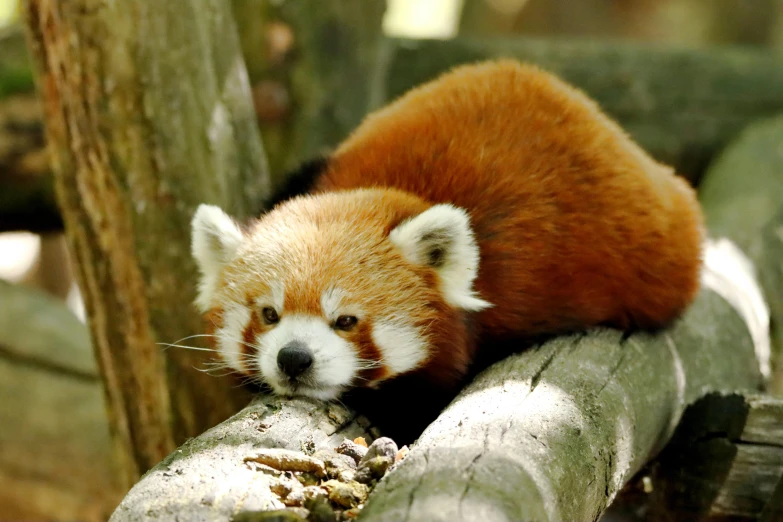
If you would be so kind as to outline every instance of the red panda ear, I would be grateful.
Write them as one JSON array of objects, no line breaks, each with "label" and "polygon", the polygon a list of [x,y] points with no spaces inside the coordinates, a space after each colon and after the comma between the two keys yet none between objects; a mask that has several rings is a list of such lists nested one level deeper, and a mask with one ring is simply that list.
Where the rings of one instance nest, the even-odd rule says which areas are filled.
[{"label": "red panda ear", "polygon": [[419,215],[405,221],[391,231],[389,238],[401,251],[404,257],[412,263],[432,267],[439,276],[442,290],[447,301],[453,306],[470,311],[477,311],[492,305],[477,297],[471,286],[477,274],[479,259],[479,250],[472,231],[468,214],[464,210],[448,204],[440,204],[432,207]]},{"label": "red panda ear", "polygon": [[195,302],[199,309],[204,313],[211,308],[210,302],[214,294],[219,276],[225,264],[232,260],[243,239],[242,232],[232,218],[216,206],[203,204],[198,207],[191,223],[192,235],[192,254],[196,261],[202,275],[199,285],[198,295]]}]

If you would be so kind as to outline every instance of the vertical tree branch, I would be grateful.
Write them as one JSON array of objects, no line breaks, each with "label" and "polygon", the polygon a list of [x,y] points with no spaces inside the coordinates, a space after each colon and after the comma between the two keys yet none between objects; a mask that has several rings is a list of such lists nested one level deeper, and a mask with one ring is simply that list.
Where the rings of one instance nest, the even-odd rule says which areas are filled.
[{"label": "vertical tree branch", "polygon": [[192,305],[196,275],[189,253],[189,218],[196,205],[203,200],[219,204],[243,218],[265,192],[268,181],[264,156],[249,99],[249,88],[228,4],[219,0],[164,2],[153,0],[108,3],[100,0],[27,0],[25,7],[30,43],[37,62],[57,194],[87,311],[94,345],[104,381],[110,417],[126,486],[171,451],[175,444],[227,417],[247,399],[228,382],[192,370],[206,359],[200,352],[181,350],[160,351],[156,341],[174,342],[203,329]]},{"label": "vertical tree branch", "polygon": [[[232,0],[250,75],[255,85],[261,126],[274,179],[278,180],[283,173],[340,142],[361,120],[369,110],[371,83],[380,65],[377,60],[379,45],[383,38],[381,26],[386,4],[385,0],[320,0],[316,2],[259,2],[255,0]],[[280,96],[286,98],[277,102],[285,106],[277,109],[271,107]]]}]

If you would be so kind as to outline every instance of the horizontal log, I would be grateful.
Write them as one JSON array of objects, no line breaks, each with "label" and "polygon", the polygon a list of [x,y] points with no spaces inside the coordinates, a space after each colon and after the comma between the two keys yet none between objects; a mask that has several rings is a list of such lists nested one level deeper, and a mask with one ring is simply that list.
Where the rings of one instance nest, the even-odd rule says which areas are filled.
[{"label": "horizontal log", "polygon": [[783,499],[775,489],[783,480],[783,399],[759,394],[710,394],[689,406],[670,444],[662,454],[653,472],[651,485],[658,509],[665,511],[672,522],[680,521],[701,520],[708,517],[739,517],[756,520],[781,508]]},{"label": "horizontal log", "polygon": [[750,122],[783,111],[783,59],[770,52],[731,49],[689,50],[616,42],[515,39],[459,38],[445,41],[390,40],[383,55],[387,65],[380,69],[385,76],[377,82],[371,99],[378,105],[458,64],[493,58],[510,57],[537,64],[579,87],[592,97],[657,159],[675,166],[678,171],[693,181],[698,180],[709,160],[732,138]]},{"label": "horizontal log", "polygon": [[[635,139],[658,159],[676,166],[679,171],[693,181],[698,180],[709,162],[729,140],[750,122],[783,110],[783,99],[778,95],[783,88],[783,60],[770,53],[733,49],[691,50],[644,46],[628,43],[573,42],[557,40],[501,39],[461,39],[446,41],[387,40],[379,54],[381,59],[376,66],[376,76],[353,86],[365,97],[363,89],[370,88],[370,106],[377,106],[457,64],[497,57],[511,57],[536,63],[580,87],[597,100],[605,110],[622,124]],[[333,146],[353,126],[358,124],[363,111],[357,111],[356,96],[345,96],[343,102],[330,101],[324,122],[338,114],[342,118],[339,132],[309,132],[307,150],[311,151]],[[48,180],[33,191],[41,213],[12,220],[13,214],[0,220],[0,228],[47,230],[61,228]],[[0,70],[14,71],[13,92],[30,88],[32,82],[23,61],[2,70],[2,53],[0,49]],[[296,159],[305,160],[308,153],[292,152],[285,162],[289,167]],[[324,128],[325,123],[317,119],[307,127]]]},{"label": "horizontal log", "polygon": [[403,462],[378,485],[359,518],[364,521],[442,521],[596,520],[628,480],[665,446],[686,406],[710,390],[758,388],[762,382],[751,336],[737,312],[712,290],[705,288],[685,316],[672,328],[657,335],[636,334],[626,338],[613,330],[598,330],[589,335],[558,338],[538,348],[509,358],[485,370],[424,432]]},{"label": "horizontal log", "polygon": [[103,391],[92,353],[87,328],[66,307],[64,303],[37,290],[0,282],[0,427],[0,511],[2,520],[81,520],[87,522],[104,521],[120,500],[123,492],[114,467],[114,447],[110,438]]},{"label": "horizontal log", "polygon": [[770,387],[775,393],[783,393],[783,262],[783,157],[780,153],[780,145],[783,140],[783,117],[778,116],[752,123],[714,160],[704,177],[700,190],[700,195],[708,228],[715,236],[724,236],[732,240],[746,253],[755,266],[770,312],[773,347],[773,374]]},{"label": "horizontal log", "polygon": [[189,441],[149,471],[131,490],[109,519],[114,522],[186,520],[191,521],[228,521],[240,513],[279,509],[284,507],[270,489],[274,475],[246,464],[246,460],[257,448],[276,448],[311,453],[323,449],[334,449],[346,438],[364,437],[371,441],[373,431],[367,421],[340,405],[300,399],[294,400],[262,396],[231,418]]},{"label": "horizontal log", "polygon": [[88,329],[61,301],[39,290],[19,285],[15,286],[0,279],[0,357],[29,366],[35,366],[59,373],[70,375],[82,380],[99,382],[97,366],[92,352]]}]

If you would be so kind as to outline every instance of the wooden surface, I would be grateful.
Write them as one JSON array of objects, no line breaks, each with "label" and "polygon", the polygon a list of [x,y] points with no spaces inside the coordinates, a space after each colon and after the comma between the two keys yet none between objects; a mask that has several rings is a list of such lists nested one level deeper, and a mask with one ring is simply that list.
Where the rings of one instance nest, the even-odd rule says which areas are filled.
[{"label": "wooden surface", "polygon": [[88,330],[61,302],[36,290],[0,282],[0,435],[0,520],[80,520],[94,522],[105,520],[123,494],[115,471],[103,392],[90,345]]},{"label": "wooden surface", "polygon": [[248,215],[265,193],[268,179],[243,63],[229,4],[220,1],[126,2],[28,0],[24,8],[33,55],[39,71],[47,133],[55,174],[55,186],[89,319],[93,343],[108,398],[110,421],[120,463],[121,481],[127,488],[185,439],[221,421],[246,403],[247,394],[232,382],[195,371],[206,359],[202,352],[171,349],[164,353],[156,342],[172,342],[203,331],[203,324],[191,304],[195,293],[196,270],[190,256],[189,220],[200,202],[218,203],[240,219]]},{"label": "wooden surface", "polygon": [[673,521],[701,520],[707,517],[742,517],[753,521],[769,517],[783,506],[783,497],[774,493],[783,478],[783,399],[756,393],[742,394],[736,393],[710,394],[688,407],[671,443],[662,454],[652,473],[653,495],[658,503],[657,509],[669,514],[667,519]]},{"label": "wooden surface", "polygon": [[[655,336],[638,334],[624,340],[619,332],[602,329],[590,333],[559,338],[494,365],[479,376],[421,436],[408,455],[377,487],[359,518],[364,521],[409,520],[435,521],[590,520],[598,517],[626,482],[665,446],[687,405],[711,390],[759,387],[761,380],[753,344],[746,326],[735,310],[711,290],[705,289],[689,312],[673,328]],[[311,437],[324,441],[322,424],[333,415],[306,402],[281,400],[276,419],[254,411],[255,406],[175,452],[133,490],[113,517],[115,521],[138,520],[140,515],[169,518],[175,513],[190,520],[229,520],[227,513],[256,509],[266,500],[249,506],[234,500],[248,494],[248,472],[239,465],[251,446],[300,449],[301,441]],[[260,478],[256,487],[265,492],[266,486]],[[263,429],[256,428],[263,417]]]},{"label": "wooden surface", "polygon": [[321,449],[334,449],[346,438],[353,439],[360,436],[371,442],[368,423],[340,405],[301,399],[295,400],[266,397],[259,397],[237,415],[188,442],[146,474],[143,478],[128,494],[113,514],[110,521],[117,522],[185,520],[190,521],[228,521],[239,513],[282,508],[282,504],[269,490],[271,475],[247,465],[244,460],[257,448],[280,448],[298,451],[307,449],[310,454]]},{"label": "wooden surface", "polygon": [[753,263],[770,309],[773,346],[773,374],[770,386],[776,393],[783,393],[783,297],[783,155],[780,150],[783,139],[783,117],[779,116],[752,123],[713,162],[705,175],[699,192],[705,211],[706,224],[714,237],[728,237],[746,252]]},{"label": "wooden surface", "polygon": [[619,333],[603,329],[587,336],[564,337],[508,359],[486,370],[427,428],[400,466],[385,478],[371,496],[360,518],[364,521],[445,521],[592,520],[598,518],[625,483],[665,445],[686,406],[709,390],[758,387],[761,380],[749,333],[733,308],[709,290],[704,290],[686,316],[672,329],[657,336],[634,335],[624,341]]},{"label": "wooden surface", "polygon": [[[313,6],[291,2],[273,5],[249,0],[233,0],[232,7],[239,20],[242,49],[248,61],[255,96],[266,108],[260,120],[275,179],[297,164],[338,144],[361,120],[369,108],[377,106],[458,63],[508,56],[537,63],[585,90],[643,146],[657,158],[672,164],[691,180],[698,180],[713,157],[749,123],[783,110],[783,101],[778,94],[783,88],[783,59],[766,52],[734,49],[690,50],[638,45],[554,40],[460,38],[445,42],[416,42],[408,40],[376,40],[382,10],[381,1],[352,3],[330,0]],[[24,74],[15,72],[16,84],[24,86]],[[45,208],[52,209],[51,199],[44,198]],[[24,67],[15,63],[13,71],[24,71]],[[339,50],[339,62],[330,58]]]},{"label": "wooden surface", "polygon": [[239,27],[242,44],[254,90],[264,144],[269,156],[271,170],[276,182],[285,173],[342,141],[368,111],[370,85],[378,68],[377,58],[378,46],[382,39],[382,20],[386,5],[385,0],[320,0],[316,2],[259,2],[255,0],[231,0]]}]

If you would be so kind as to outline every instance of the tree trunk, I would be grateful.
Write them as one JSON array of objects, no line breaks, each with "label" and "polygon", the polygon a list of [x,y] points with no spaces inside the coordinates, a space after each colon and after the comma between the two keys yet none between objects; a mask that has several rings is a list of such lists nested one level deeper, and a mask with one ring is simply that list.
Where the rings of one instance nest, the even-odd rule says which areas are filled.
[{"label": "tree trunk", "polygon": [[358,124],[368,111],[370,86],[378,67],[377,52],[383,37],[381,27],[386,4],[385,0],[320,0],[316,2],[261,2],[254,0],[231,0],[239,27],[242,45],[253,85],[257,110],[274,180],[278,181],[289,170],[336,145]]},{"label": "tree trunk", "polygon": [[110,422],[117,446],[124,484],[128,486],[181,442],[226,418],[246,401],[246,395],[227,381],[192,370],[204,362],[203,352],[161,349],[155,341],[173,342],[204,329],[191,303],[195,292],[196,270],[189,253],[189,219],[198,202],[218,203],[242,219],[265,194],[268,181],[264,157],[250,101],[249,88],[229,4],[218,0],[163,2],[152,0],[107,3],[96,0],[28,0],[24,6],[31,47],[39,70],[48,141],[52,156],[56,191],[87,310],[93,342],[105,386]]},{"label": "tree trunk", "polygon": [[391,99],[457,64],[501,57],[510,57],[534,63],[557,74],[582,89],[593,98],[649,152],[657,159],[672,165],[692,181],[697,181],[709,161],[731,138],[752,121],[783,110],[783,61],[775,54],[728,49],[698,51],[590,41],[511,39],[479,39],[460,38],[447,41],[391,41],[385,51],[391,64],[384,69],[385,79],[376,84],[384,89],[373,94],[376,101]]}]

